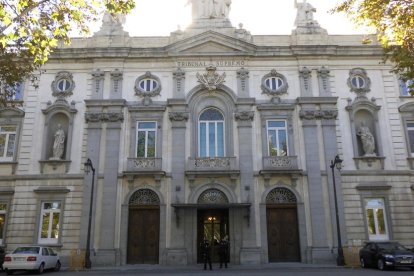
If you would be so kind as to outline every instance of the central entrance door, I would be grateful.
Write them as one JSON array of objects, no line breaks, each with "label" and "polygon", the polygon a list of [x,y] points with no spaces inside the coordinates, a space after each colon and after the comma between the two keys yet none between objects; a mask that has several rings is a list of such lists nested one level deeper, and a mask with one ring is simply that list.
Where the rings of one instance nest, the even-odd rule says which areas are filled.
[{"label": "central entrance door", "polygon": [[200,246],[203,240],[207,240],[210,242],[212,249],[212,262],[219,262],[219,240],[229,237],[229,213],[228,209],[209,209],[205,210],[198,210],[197,215],[198,220],[197,243],[198,246],[197,251],[197,262],[202,263],[203,261],[201,253]]},{"label": "central entrance door", "polygon": [[267,228],[268,250],[268,254],[269,262],[296,262],[300,261],[300,253],[299,234],[296,198],[294,194],[289,190],[285,188],[276,188],[269,193],[266,200],[267,206],[266,210]]},{"label": "central entrance door", "polygon": [[158,196],[152,191],[148,189],[137,190],[131,197],[129,204],[128,231],[127,260],[127,264],[159,264],[159,246],[160,224],[160,209]]}]

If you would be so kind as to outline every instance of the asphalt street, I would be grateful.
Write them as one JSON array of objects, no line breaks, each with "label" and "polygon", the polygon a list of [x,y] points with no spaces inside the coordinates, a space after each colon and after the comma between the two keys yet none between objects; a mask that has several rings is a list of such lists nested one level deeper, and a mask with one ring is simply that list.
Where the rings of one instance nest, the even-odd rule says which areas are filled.
[{"label": "asphalt street", "polygon": [[[59,272],[45,272],[43,276],[67,276],[71,275],[82,276],[99,276],[122,275],[149,275],[153,276],[160,275],[193,275],[197,276],[202,275],[226,275],[230,276],[243,275],[265,275],[296,276],[300,275],[313,276],[357,276],[361,275],[366,276],[391,275],[389,276],[402,275],[413,275],[413,271],[407,269],[403,269],[384,271],[380,271],[376,269],[345,268],[329,267],[284,267],[272,266],[260,267],[234,266],[227,269],[220,269],[214,266],[212,271],[208,270],[204,271],[202,265],[197,266],[179,267],[144,266],[106,268],[96,268],[89,271],[77,271],[63,270]],[[31,275],[31,273],[23,272],[16,272],[15,275]]]}]

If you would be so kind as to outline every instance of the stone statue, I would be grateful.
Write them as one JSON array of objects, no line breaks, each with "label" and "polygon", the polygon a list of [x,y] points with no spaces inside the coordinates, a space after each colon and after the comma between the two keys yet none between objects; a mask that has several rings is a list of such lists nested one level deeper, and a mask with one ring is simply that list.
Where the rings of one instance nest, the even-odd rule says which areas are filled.
[{"label": "stone statue", "polygon": [[375,139],[370,130],[362,121],[361,125],[358,130],[357,133],[361,140],[364,153],[365,153],[364,156],[371,156],[375,155],[375,151],[374,153],[375,147]]},{"label": "stone statue", "polygon": [[312,5],[308,3],[304,0],[302,3],[298,3],[297,0],[295,0],[294,5],[295,3],[295,8],[297,8],[297,13],[295,21],[295,26],[300,27],[310,26],[314,25],[318,26],[318,24],[313,18],[313,13],[317,11],[316,10]]},{"label": "stone statue", "polygon": [[54,135],[53,154],[52,160],[53,159],[58,159],[58,160],[62,158],[64,150],[65,136],[65,134],[62,128],[61,124],[58,124],[57,129]]},{"label": "stone statue", "polygon": [[188,4],[192,4],[192,11],[193,19],[213,19],[217,18],[228,19],[229,12],[230,10],[231,0],[188,0]]}]

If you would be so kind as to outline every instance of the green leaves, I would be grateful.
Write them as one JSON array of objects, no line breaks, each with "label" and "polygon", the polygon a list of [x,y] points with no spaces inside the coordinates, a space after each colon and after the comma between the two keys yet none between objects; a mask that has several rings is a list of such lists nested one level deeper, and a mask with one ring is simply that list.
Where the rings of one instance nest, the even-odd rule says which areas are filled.
[{"label": "green leaves", "polygon": [[[135,0],[15,0],[11,1],[7,0],[0,0],[0,83],[7,86],[14,87],[16,83],[21,82],[28,78],[30,79],[31,74],[47,61],[50,54],[60,41],[70,44],[70,38],[69,34],[75,30],[82,35],[89,34],[89,23],[98,20],[106,9],[112,13],[127,13],[135,7]],[[0,96],[0,107],[8,101]]]}]

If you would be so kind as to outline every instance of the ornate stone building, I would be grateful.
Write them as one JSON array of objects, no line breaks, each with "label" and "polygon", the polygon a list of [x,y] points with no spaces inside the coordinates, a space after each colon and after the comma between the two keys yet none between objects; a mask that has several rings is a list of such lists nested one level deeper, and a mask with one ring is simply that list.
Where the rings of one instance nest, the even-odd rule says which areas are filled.
[{"label": "ornate stone building", "polygon": [[[167,37],[130,37],[122,28],[122,21],[106,16],[100,31],[90,38],[74,39],[72,45],[59,48],[44,67],[37,86],[27,82],[22,89],[22,108],[0,110],[0,240],[7,250],[26,244],[46,244],[56,247],[65,265],[85,250],[88,237],[88,215],[92,205],[91,244],[93,266],[143,263],[194,264],[201,260],[199,245],[205,238],[213,244],[213,261],[217,256],[217,241],[226,238],[230,242],[230,264],[254,264],[274,262],[335,263],[337,240],[333,179],[336,183],[341,236],[344,247],[361,245],[364,240],[391,239],[412,247],[414,238],[414,104],[396,75],[390,73],[391,65],[381,63],[382,51],[378,44],[362,45],[363,36],[328,35],[313,17],[314,9],[306,2],[299,5],[295,28],[291,35],[256,36],[241,28],[234,28],[228,18],[230,1],[223,1],[220,6],[200,6],[193,0],[193,23],[184,31],[178,30]],[[330,163],[338,153],[343,161],[343,169],[332,175]],[[84,173],[84,164],[89,157],[97,173]]]}]

